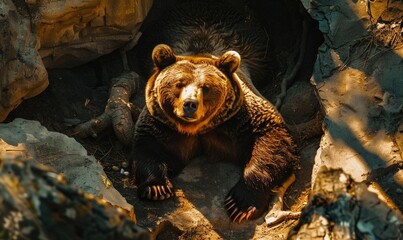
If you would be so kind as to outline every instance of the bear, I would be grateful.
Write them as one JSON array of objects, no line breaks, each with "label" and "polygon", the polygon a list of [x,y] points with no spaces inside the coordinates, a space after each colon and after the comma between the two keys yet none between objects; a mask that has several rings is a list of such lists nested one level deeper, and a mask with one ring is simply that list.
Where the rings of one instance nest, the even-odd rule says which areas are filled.
[{"label": "bear", "polygon": [[[136,123],[130,159],[131,175],[136,183],[138,196],[142,199],[151,200],[164,200],[174,196],[171,179],[180,173],[191,160],[201,155],[212,161],[229,161],[240,165],[244,169],[241,177],[225,198],[224,203],[227,212],[233,223],[259,218],[267,209],[274,189],[290,177],[298,164],[296,149],[285,122],[275,107],[256,90],[252,76],[261,76],[265,69],[254,75],[254,70],[259,71],[259,67],[264,67],[264,60],[250,56],[264,56],[262,45],[253,36],[248,38],[249,34],[243,35],[245,21],[224,7],[218,15],[216,7],[212,10],[215,14],[206,14],[208,10],[196,11],[206,6],[189,5],[193,8],[177,8],[173,15],[175,20],[173,25],[166,23],[163,27],[172,26],[167,30],[158,32],[162,35],[167,35],[164,42],[155,46],[151,54],[151,60],[153,64],[153,72],[146,84],[145,97],[146,103]],[[208,24],[210,19],[217,21],[217,15],[230,22],[224,27],[219,24]],[[237,42],[230,39],[223,40],[223,34],[230,31],[232,37],[243,42]],[[179,34],[169,35],[181,28],[188,29],[184,37]],[[246,62],[241,64],[241,54],[245,49],[251,53],[246,55]],[[192,31],[182,25],[191,23]],[[240,28],[239,32],[230,30],[234,28]],[[210,33],[198,33],[197,29]]]}]

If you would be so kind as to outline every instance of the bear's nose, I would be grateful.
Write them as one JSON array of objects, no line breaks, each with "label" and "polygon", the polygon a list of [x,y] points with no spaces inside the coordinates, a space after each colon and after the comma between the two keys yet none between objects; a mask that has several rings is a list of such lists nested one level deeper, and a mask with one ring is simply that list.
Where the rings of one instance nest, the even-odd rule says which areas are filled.
[{"label": "bear's nose", "polygon": [[185,116],[190,117],[196,112],[198,105],[198,101],[193,99],[186,99],[183,104],[183,108],[185,115]]}]

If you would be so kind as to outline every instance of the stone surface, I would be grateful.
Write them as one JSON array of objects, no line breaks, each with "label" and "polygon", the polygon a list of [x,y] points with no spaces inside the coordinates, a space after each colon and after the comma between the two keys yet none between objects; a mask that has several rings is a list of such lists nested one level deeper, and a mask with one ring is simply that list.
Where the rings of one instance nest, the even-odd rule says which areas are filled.
[{"label": "stone surface", "polygon": [[50,1],[39,0],[35,1],[16,1],[6,0],[0,2],[0,122],[4,121],[8,114],[24,100],[40,94],[48,85],[48,78],[46,68],[68,68],[80,65],[118,49],[123,49],[127,50],[135,44],[138,38],[138,32],[141,24],[152,4],[152,1],[135,0],[111,1],[92,0],[88,1],[75,0],[67,1],[62,0]]},{"label": "stone surface", "polygon": [[320,109],[319,104],[314,91],[311,85],[307,82],[297,81],[287,90],[287,95],[284,101],[281,106],[280,111],[282,115],[287,121],[288,124],[299,124],[307,122],[312,119],[317,112]]},{"label": "stone surface", "polygon": [[146,240],[151,239],[148,231],[137,226],[128,216],[91,195],[82,192],[68,184],[63,176],[55,173],[49,168],[30,160],[0,152],[0,207],[1,239],[41,239],[45,240],[52,239],[117,239]]},{"label": "stone surface", "polygon": [[394,211],[378,198],[376,194],[369,191],[364,183],[357,183],[353,181],[349,175],[340,170],[329,170],[322,167],[314,183],[309,203],[303,210],[301,218],[297,226],[291,230],[288,239],[357,239],[402,239],[403,235],[403,215],[397,211]]},{"label": "stone surface", "polygon": [[123,47],[135,38],[141,24],[152,4],[152,1],[134,0],[110,1],[95,0],[85,1],[77,0],[65,1],[60,0],[56,1],[37,1],[29,6],[35,19],[37,34],[40,40],[41,45],[39,52],[47,68],[64,67],[71,67],[80,65],[101,56]]},{"label": "stone surface", "polygon": [[133,208],[112,185],[110,181],[107,177],[102,167],[93,156],[87,155],[87,151],[73,138],[68,137],[63,134],[49,131],[38,122],[21,119],[16,119],[12,122],[7,124],[0,124],[0,154],[6,154],[10,156],[19,156],[23,158],[38,162],[52,168],[58,173],[63,173],[68,182],[83,190],[84,192],[98,196],[109,202],[113,205],[119,206],[130,211]]},{"label": "stone surface", "polygon": [[15,6],[11,0],[0,1],[0,94],[0,123],[4,120],[9,113],[25,99],[33,97],[43,91],[48,85],[47,72],[38,53],[39,45],[39,41],[32,23],[24,10]]},{"label": "stone surface", "polygon": [[[313,173],[313,182],[318,169],[322,166],[333,168],[341,168],[355,180],[359,182],[365,180],[378,182],[382,185],[380,180],[368,177],[377,172],[383,171],[383,178],[388,184],[382,186],[386,194],[402,209],[402,200],[390,191],[398,183],[384,179],[392,179],[396,169],[402,168],[401,132],[397,129],[403,118],[403,82],[400,77],[403,76],[402,59],[403,54],[401,32],[402,15],[398,16],[392,21],[384,24],[383,31],[376,28],[379,15],[387,13],[386,5],[380,3],[388,1],[369,2],[369,9],[375,9],[371,19],[364,1],[339,1],[330,3],[330,1],[303,1],[311,16],[319,22],[319,26],[325,37],[325,41],[320,47],[313,75],[311,80],[316,86],[319,97],[326,115],[324,124],[325,132],[316,156],[316,161]],[[397,1],[392,1],[389,5],[389,10],[403,8]]]}]

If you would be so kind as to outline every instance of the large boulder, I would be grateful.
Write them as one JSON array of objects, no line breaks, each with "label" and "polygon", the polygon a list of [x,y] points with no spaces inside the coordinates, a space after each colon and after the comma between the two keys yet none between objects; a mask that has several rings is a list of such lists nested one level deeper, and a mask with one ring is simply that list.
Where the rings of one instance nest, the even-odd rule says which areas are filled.
[{"label": "large boulder", "polygon": [[97,239],[101,240],[116,239],[147,240],[151,239],[148,231],[138,226],[126,215],[91,195],[86,194],[67,184],[64,178],[45,167],[28,160],[10,158],[6,155],[0,155],[0,202],[0,223],[2,227],[1,235],[2,239],[41,239],[45,240],[58,239]]},{"label": "large boulder", "polygon": [[34,29],[32,21],[26,15],[25,8],[17,8],[11,0],[0,1],[0,94],[0,122],[4,120],[10,111],[20,104],[25,99],[35,96],[44,90],[48,85],[48,81],[47,72],[38,53],[39,46],[39,42]]},{"label": "large boulder", "polygon": [[93,0],[88,1],[74,0],[67,1],[62,0],[56,1],[36,1],[28,6],[35,18],[37,32],[41,45],[39,52],[47,68],[66,67],[70,67],[77,66],[122,47],[134,40],[141,24],[152,4],[152,1],[136,0],[109,1]]},{"label": "large boulder", "polygon": [[68,68],[80,65],[120,48],[130,48],[136,42],[140,26],[152,4],[152,1],[134,0],[111,1],[91,0],[87,1],[75,0],[67,1],[63,0],[49,1],[38,0],[28,1],[16,1],[6,0],[0,2],[0,62],[0,122],[4,121],[8,114],[25,99],[33,97],[42,92],[48,85],[48,76],[45,68]]},{"label": "large boulder", "polygon": [[62,173],[68,181],[71,184],[85,192],[99,197],[113,205],[118,206],[129,211],[133,211],[133,206],[127,202],[117,190],[113,186],[111,182],[108,178],[99,162],[92,156],[88,155],[86,149],[74,139],[63,134],[56,132],[49,131],[37,121],[21,119],[15,119],[12,123],[0,124],[0,156],[7,156],[35,162],[46,166],[58,173]]},{"label": "large boulder", "polygon": [[321,168],[313,185],[309,203],[304,208],[298,224],[290,231],[287,239],[297,239],[301,240],[310,239],[393,239],[402,239],[403,235],[403,216],[398,212],[393,210],[381,200],[378,197],[375,193],[369,191],[364,183],[357,183],[353,181],[349,175],[340,170],[329,170]]},{"label": "large boulder", "polygon": [[320,29],[325,37],[324,43],[320,46],[314,71],[311,81],[316,87],[325,114],[324,133],[316,157],[312,183],[320,166],[325,166],[329,168],[340,168],[352,176],[355,181],[365,181],[384,191],[389,198],[402,210],[403,202],[401,197],[403,173],[402,137],[403,109],[403,70],[402,66],[403,44],[401,35],[402,27],[402,5],[400,1],[344,1],[308,0],[302,1],[312,17],[318,21]]}]

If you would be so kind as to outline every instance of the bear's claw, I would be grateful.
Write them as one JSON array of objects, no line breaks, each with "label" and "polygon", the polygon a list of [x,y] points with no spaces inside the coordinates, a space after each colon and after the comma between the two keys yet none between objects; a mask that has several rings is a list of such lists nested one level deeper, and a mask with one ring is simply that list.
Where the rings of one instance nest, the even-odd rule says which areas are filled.
[{"label": "bear's claw", "polygon": [[227,211],[232,222],[237,222],[239,223],[243,221],[244,220],[248,220],[253,216],[256,211],[257,208],[253,206],[249,206],[246,210],[247,211],[242,210],[237,207],[236,208],[236,203],[234,199],[230,196],[228,196],[224,201]]},{"label": "bear's claw", "polygon": [[157,201],[158,200],[164,200],[169,198],[173,196],[174,195],[171,187],[170,187],[166,185],[152,185],[145,187],[145,188],[140,195],[141,198],[151,200]]}]

